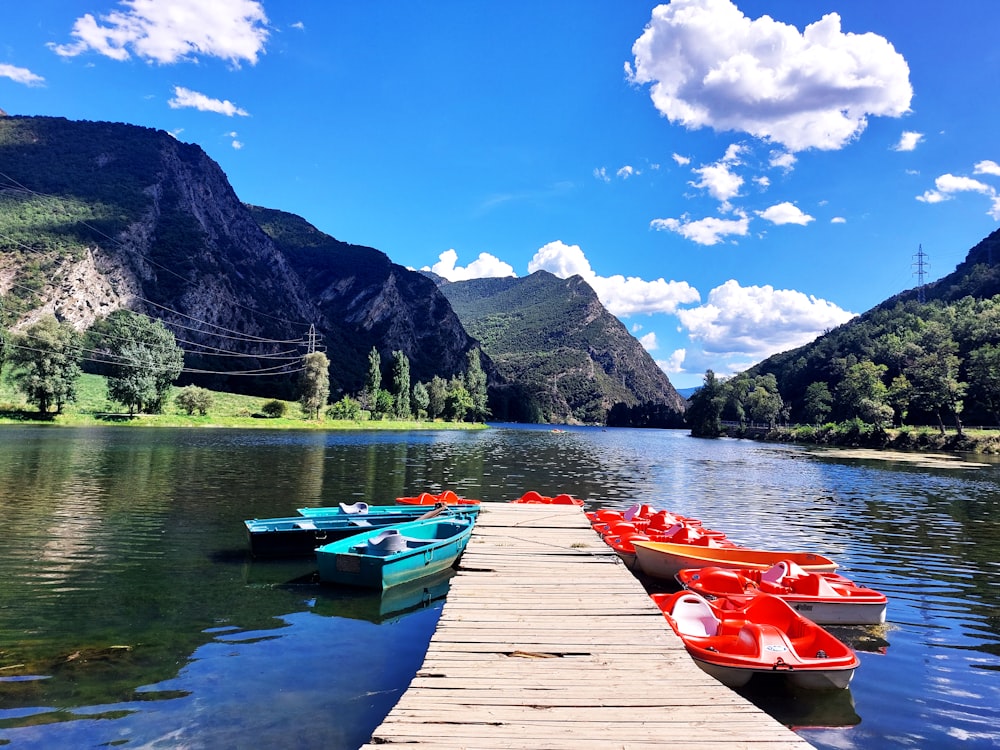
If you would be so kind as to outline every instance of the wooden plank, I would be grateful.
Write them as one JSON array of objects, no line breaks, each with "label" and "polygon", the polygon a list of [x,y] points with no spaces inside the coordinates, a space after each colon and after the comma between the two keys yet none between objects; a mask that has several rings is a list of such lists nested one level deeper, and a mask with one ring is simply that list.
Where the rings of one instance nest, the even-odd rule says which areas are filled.
[{"label": "wooden plank", "polygon": [[437,747],[514,748],[668,748],[699,750],[800,750],[811,747],[788,729],[701,671],[693,662],[641,585],[593,531],[580,509],[572,506],[485,504],[451,587],[423,664],[404,694],[365,747],[402,743]]}]

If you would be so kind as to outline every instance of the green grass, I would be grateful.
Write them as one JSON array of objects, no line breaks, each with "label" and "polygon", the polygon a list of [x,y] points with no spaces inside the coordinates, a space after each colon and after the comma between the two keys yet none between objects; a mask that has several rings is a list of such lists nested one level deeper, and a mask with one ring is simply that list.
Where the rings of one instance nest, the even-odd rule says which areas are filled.
[{"label": "green grass", "polygon": [[481,424],[445,422],[396,421],[308,420],[302,415],[298,402],[286,401],[286,416],[278,418],[261,417],[263,404],[275,399],[242,395],[211,390],[213,403],[206,416],[188,415],[174,404],[174,397],[179,389],[172,389],[162,414],[130,416],[121,406],[108,401],[105,377],[96,375],[83,374],[78,382],[77,401],[64,407],[63,414],[42,415],[25,401],[24,396],[9,383],[6,371],[0,381],[0,424],[46,423],[69,426],[89,426],[115,424],[155,427],[302,429],[336,430],[353,429],[384,430],[444,429],[477,429],[485,426]]}]

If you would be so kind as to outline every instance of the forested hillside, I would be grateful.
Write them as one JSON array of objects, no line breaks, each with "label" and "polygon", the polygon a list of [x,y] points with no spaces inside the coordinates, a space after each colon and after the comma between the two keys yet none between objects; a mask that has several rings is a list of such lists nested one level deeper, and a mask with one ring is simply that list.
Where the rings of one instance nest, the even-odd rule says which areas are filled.
[{"label": "forested hillside", "polygon": [[584,423],[680,426],[685,403],[649,355],[617,319],[606,311],[589,285],[578,276],[562,280],[543,270],[522,278],[492,278],[442,284],[442,288],[466,329],[479,340],[502,378],[512,384],[499,390],[494,402],[496,418],[532,421],[575,421]]},{"label": "forested hillside", "polygon": [[750,370],[724,382],[708,373],[705,386],[692,399],[691,420],[694,433],[711,434],[719,432],[719,421],[817,424],[855,420],[878,429],[890,426],[933,424],[943,431],[947,423],[961,430],[963,423],[1000,425],[1000,230],[977,244],[954,272],[933,283],[896,296],[803,347],[770,357]]}]

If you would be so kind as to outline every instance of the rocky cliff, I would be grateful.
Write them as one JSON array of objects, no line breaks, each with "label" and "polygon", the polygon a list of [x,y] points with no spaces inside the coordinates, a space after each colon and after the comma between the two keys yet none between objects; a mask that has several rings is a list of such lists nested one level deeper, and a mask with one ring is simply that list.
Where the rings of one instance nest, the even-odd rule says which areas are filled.
[{"label": "rocky cliff", "polygon": [[443,283],[441,287],[467,330],[478,339],[509,386],[498,389],[494,401],[497,418],[604,424],[614,414],[620,415],[621,424],[653,424],[679,427],[686,405],[663,372],[621,322],[604,308],[593,289],[578,275],[564,280],[542,270],[524,278],[499,278]]},{"label": "rocky cliff", "polygon": [[76,122],[46,117],[5,117],[0,120],[0,294],[4,295],[0,324],[16,329],[49,312],[82,330],[117,308],[128,308],[165,321],[185,346],[188,377],[216,387],[289,396],[294,389],[295,358],[305,352],[310,325],[315,327],[321,346],[332,348],[331,391],[353,392],[360,387],[372,345],[387,356],[398,349],[409,355],[414,379],[458,373],[468,349],[475,345],[434,285],[422,276],[392,263],[379,251],[336,242],[297,217],[246,206],[238,198],[221,169],[196,145],[182,143],[163,131],[113,123]]}]

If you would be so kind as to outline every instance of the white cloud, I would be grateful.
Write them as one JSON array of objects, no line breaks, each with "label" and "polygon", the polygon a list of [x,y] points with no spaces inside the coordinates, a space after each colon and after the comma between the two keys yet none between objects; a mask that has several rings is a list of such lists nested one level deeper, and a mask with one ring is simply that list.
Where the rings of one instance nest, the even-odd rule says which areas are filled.
[{"label": "white cloud", "polygon": [[921,133],[910,131],[904,131],[899,141],[893,148],[893,150],[900,151],[914,151],[916,147],[923,139],[923,134]]},{"label": "white cloud", "polygon": [[610,178],[605,167],[598,168],[594,168],[593,173],[595,178],[604,182],[610,182]]},{"label": "white cloud", "polygon": [[759,361],[773,354],[806,344],[828,329],[842,324],[855,315],[830,302],[792,290],[776,290],[770,286],[741,287],[735,280],[729,280],[709,293],[708,301],[702,306],[677,310],[677,317],[688,330],[691,340],[700,343],[706,352],[713,355],[738,356],[751,360]]},{"label": "white cloud", "polygon": [[829,13],[800,33],[795,27],[765,16],[751,21],[729,0],[675,0],[655,7],[648,26],[632,47],[635,64],[625,63],[626,74],[635,85],[650,84],[650,95],[656,108],[671,121],[692,129],[710,127],[717,131],[741,131],[780,144],[794,152],[812,148],[832,150],[841,148],[866,129],[868,115],[900,116],[908,111],[912,95],[907,62],[885,38],[872,33],[842,33],[839,14]]},{"label": "white cloud", "polygon": [[847,222],[846,218],[838,216],[831,218],[830,222],[834,224],[842,224],[847,223]]},{"label": "white cloud", "polygon": [[620,275],[600,277],[594,271],[579,245],[568,245],[559,240],[549,243],[538,250],[528,265],[529,274],[543,269],[561,278],[579,275],[592,287],[602,303],[612,314],[622,317],[644,313],[674,313],[680,304],[689,304],[701,300],[698,291],[686,282],[667,281],[662,278],[651,281]]},{"label": "white cloud", "polygon": [[653,351],[658,348],[656,333],[652,331],[638,338],[638,341],[647,352]]},{"label": "white cloud", "polygon": [[680,219],[675,218],[655,219],[650,223],[651,228],[658,230],[670,230],[698,244],[709,246],[717,244],[729,236],[744,236],[748,233],[749,221],[748,216],[738,212],[738,219],[723,219],[715,217],[707,217],[703,219],[692,221],[688,220],[686,215]]},{"label": "white cloud", "polygon": [[690,182],[692,186],[706,190],[715,199],[725,204],[732,198],[737,197],[744,182],[743,178],[730,170],[730,163],[723,161],[691,170],[702,178],[697,182]]},{"label": "white cloud", "polygon": [[0,78],[7,78],[17,83],[32,86],[39,86],[44,84],[45,79],[41,76],[35,74],[28,69],[4,63],[0,63]]},{"label": "white cloud", "polygon": [[633,175],[637,175],[641,173],[629,165],[625,165],[616,171],[616,176],[623,179],[627,179]]},{"label": "white cloud", "polygon": [[237,150],[241,150],[244,146],[244,145],[241,141],[233,139],[232,144],[231,144],[233,149]]},{"label": "white cloud", "polygon": [[451,281],[462,281],[470,279],[516,276],[513,267],[488,253],[480,253],[477,259],[464,268],[456,266],[458,255],[454,249],[449,249],[439,255],[439,261],[429,268],[425,267],[421,270],[429,270]]},{"label": "white cloud", "polygon": [[[957,176],[947,172],[935,179],[935,189],[926,191],[921,195],[916,196],[916,200],[931,204],[939,203],[952,199],[957,193],[966,192],[972,192],[982,194],[988,197],[991,202],[991,206],[987,213],[996,220],[1000,222],[1000,193],[993,187],[981,181],[969,177]],[[976,174],[994,174],[991,169],[997,166],[994,162],[979,162],[976,166]],[[1000,169],[996,172],[1000,175]]]},{"label": "white cloud", "polygon": [[174,109],[187,108],[192,108],[202,111],[218,113],[231,117],[235,115],[242,116],[248,116],[248,112],[227,100],[213,99],[203,94],[177,85],[174,89],[174,97],[168,101],[169,107]]},{"label": "white cloud", "polygon": [[789,202],[783,202],[771,206],[763,211],[756,211],[757,215],[764,219],[769,221],[776,225],[795,224],[802,225],[806,225],[814,220],[814,217],[804,213],[796,206]]},{"label": "white cloud", "polygon": [[772,168],[780,168],[787,171],[792,169],[797,161],[797,159],[793,153],[785,151],[787,152],[771,152],[769,163]]},{"label": "white cloud", "polygon": [[987,175],[1000,176],[1000,164],[991,160],[984,160],[977,163],[974,168],[974,174],[982,174]]},{"label": "white cloud", "polygon": [[667,360],[655,360],[657,365],[668,375],[679,373],[684,371],[684,365],[687,353],[686,349],[682,348],[674,351]]},{"label": "white cloud", "polygon": [[195,60],[200,56],[220,58],[238,66],[242,62],[256,63],[268,37],[268,20],[261,4],[253,0],[169,0],[120,0],[124,10],[115,10],[97,20],[91,13],[76,19],[71,33],[75,41],[69,44],[48,44],[59,56],[74,57],[90,50],[122,62],[134,55],[146,61],[164,64]]},{"label": "white cloud", "polygon": [[675,153],[672,156],[673,160],[680,166],[686,166],[691,162],[691,158]]}]

